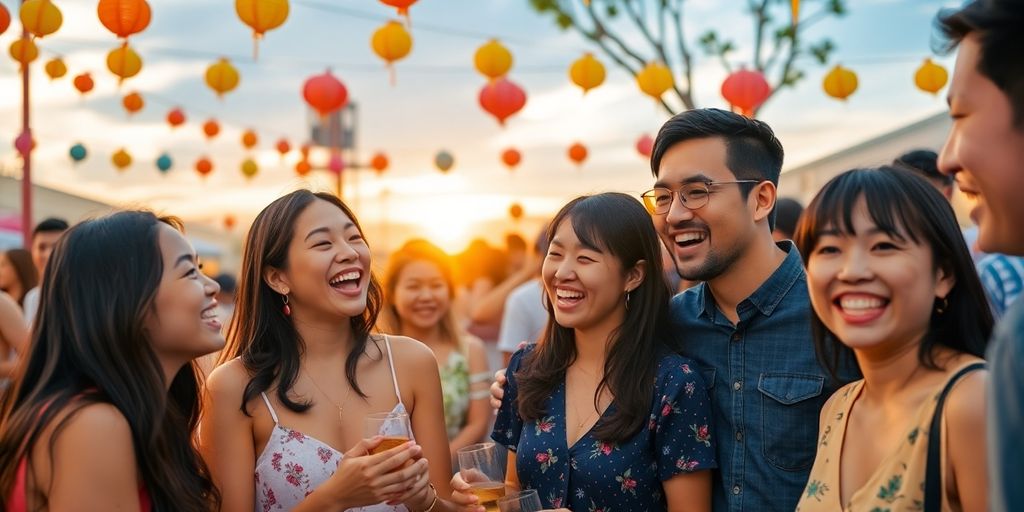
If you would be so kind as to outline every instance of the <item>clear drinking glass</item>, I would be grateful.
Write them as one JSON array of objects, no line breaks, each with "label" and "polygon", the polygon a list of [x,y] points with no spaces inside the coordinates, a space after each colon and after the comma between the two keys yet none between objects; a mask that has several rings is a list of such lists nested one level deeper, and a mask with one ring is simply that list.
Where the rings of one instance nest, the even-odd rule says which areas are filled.
[{"label": "clear drinking glass", "polygon": [[367,416],[365,422],[365,436],[369,438],[379,435],[385,436],[383,440],[370,454],[375,454],[404,444],[412,439],[412,432],[409,420],[408,414],[404,413],[386,412],[388,413],[375,413]]},{"label": "clear drinking glass", "polygon": [[457,451],[461,477],[470,487],[470,492],[478,497],[480,505],[484,507],[489,512],[499,512],[497,500],[505,495],[505,468],[501,463],[499,456],[498,447],[495,443],[482,443],[468,446]]},{"label": "clear drinking glass", "polygon": [[543,508],[538,494],[536,490],[525,490],[516,493],[507,495],[497,500],[498,508],[500,512],[540,512]]}]

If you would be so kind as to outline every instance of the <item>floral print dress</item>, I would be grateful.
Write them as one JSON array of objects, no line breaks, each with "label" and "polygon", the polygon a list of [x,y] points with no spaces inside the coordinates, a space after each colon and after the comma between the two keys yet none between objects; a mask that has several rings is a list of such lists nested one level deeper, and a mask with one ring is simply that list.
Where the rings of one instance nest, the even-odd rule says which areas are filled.
[{"label": "floral print dress", "polygon": [[[574,511],[603,512],[665,511],[667,504],[661,483],[681,473],[717,468],[712,435],[710,430],[711,410],[705,385],[692,360],[676,355],[666,355],[659,361],[648,423],[628,441],[617,444],[604,443],[593,436],[593,427],[569,448],[566,442],[566,397],[564,380],[549,398],[546,406],[547,414],[539,420],[525,422],[518,414],[518,389],[516,375],[533,346],[518,351],[512,358],[507,371],[508,383],[491,438],[515,452],[517,473],[523,489],[537,489],[545,508],[567,508]],[[605,419],[615,411],[614,399],[601,417]]]}]

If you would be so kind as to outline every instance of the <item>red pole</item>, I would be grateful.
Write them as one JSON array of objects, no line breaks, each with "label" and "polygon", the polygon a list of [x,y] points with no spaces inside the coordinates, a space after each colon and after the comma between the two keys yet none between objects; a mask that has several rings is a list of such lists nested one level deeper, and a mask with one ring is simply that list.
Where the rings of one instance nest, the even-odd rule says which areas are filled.
[{"label": "red pole", "polygon": [[[22,198],[22,224],[24,247],[31,248],[32,218],[32,196],[31,165],[32,143],[23,154]],[[22,68],[22,85],[23,89],[22,108],[22,133],[28,134],[31,141],[30,106],[29,67],[26,63]],[[28,37],[28,31],[23,29],[23,37]]]}]

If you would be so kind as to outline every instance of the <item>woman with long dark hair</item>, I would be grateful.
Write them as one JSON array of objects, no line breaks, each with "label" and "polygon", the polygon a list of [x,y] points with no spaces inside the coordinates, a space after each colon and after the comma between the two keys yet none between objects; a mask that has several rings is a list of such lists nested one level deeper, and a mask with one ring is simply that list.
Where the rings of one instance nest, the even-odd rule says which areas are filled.
[{"label": "woman with long dark hair", "polygon": [[817,456],[797,510],[805,512],[844,510],[945,510],[986,511],[985,390],[986,373],[982,359],[993,322],[986,298],[953,212],[945,198],[926,180],[905,170],[885,167],[847,171],[828,182],[807,208],[794,237],[807,269],[807,280],[815,317],[812,322],[816,349],[824,365],[834,373],[838,362],[852,352],[864,377],[837,390],[821,410]]},{"label": "woman with long dark hair", "polygon": [[[561,209],[549,226],[550,245],[541,270],[549,322],[539,343],[516,352],[509,365],[507,386],[491,439],[510,449],[506,487],[536,489],[545,507],[575,510],[636,510],[709,511],[711,504],[711,468],[716,467],[708,395],[695,363],[671,351],[669,327],[669,290],[663,276],[659,242],[652,220],[638,200],[615,192],[577,198]],[[459,492],[455,497],[462,504],[476,500]],[[468,489],[458,476],[452,484],[461,491]]]},{"label": "woman with long dark hair", "polygon": [[51,256],[41,292],[41,303],[28,355],[5,406],[0,424],[0,484],[7,512],[50,510],[113,511],[209,511],[217,509],[218,495],[192,442],[200,413],[199,382],[190,360],[224,346],[216,314],[218,285],[201,273],[194,249],[181,234],[179,221],[159,218],[149,212],[127,211],[79,224],[64,235]]},{"label": "woman with long dark hair", "polygon": [[[340,511],[363,506],[367,510],[448,511],[450,466],[437,365],[429,349],[412,338],[371,334],[382,304],[381,288],[371,271],[370,250],[352,211],[334,195],[298,190],[274,201],[257,216],[246,240],[235,312],[228,330],[228,345],[221,355],[221,365],[212,372],[207,385],[208,414],[203,420],[200,439],[203,454],[223,497],[223,510],[237,512],[280,510]],[[386,412],[410,417],[414,440],[369,456],[382,442],[381,435],[365,438],[365,416]]]}]

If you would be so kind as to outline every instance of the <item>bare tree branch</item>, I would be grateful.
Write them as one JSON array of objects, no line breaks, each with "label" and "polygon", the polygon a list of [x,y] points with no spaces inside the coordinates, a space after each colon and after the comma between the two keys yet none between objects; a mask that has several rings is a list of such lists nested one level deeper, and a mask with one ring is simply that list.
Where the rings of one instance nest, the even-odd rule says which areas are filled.
[{"label": "bare tree branch", "polygon": [[674,24],[676,31],[677,42],[683,63],[683,67],[686,84],[686,94],[681,98],[686,109],[693,109],[695,105],[693,83],[693,60],[684,36],[682,18],[683,0],[677,0],[676,7],[669,9],[673,17]]},{"label": "bare tree branch", "polygon": [[755,47],[753,55],[755,69],[763,72],[765,69],[762,60],[762,49],[765,29],[769,19],[767,12],[768,4],[769,0],[762,0],[760,6],[752,5],[752,13],[755,18]]}]

